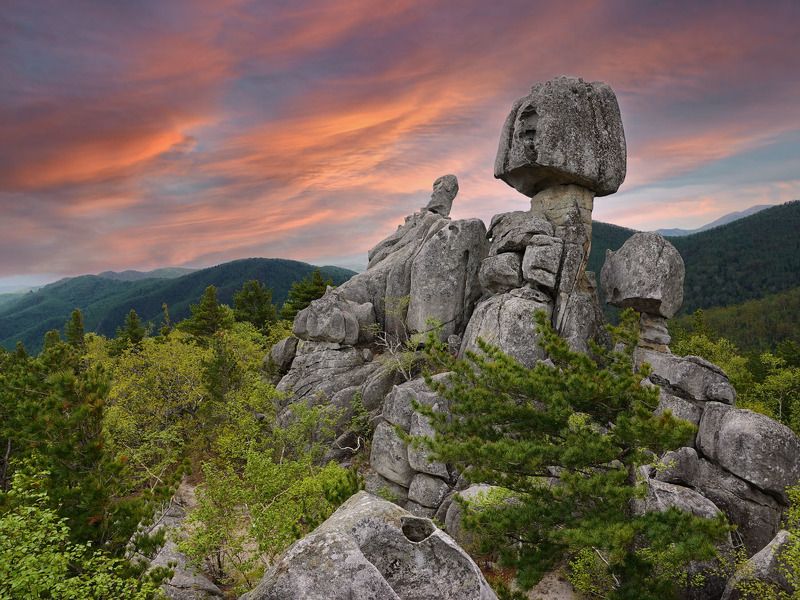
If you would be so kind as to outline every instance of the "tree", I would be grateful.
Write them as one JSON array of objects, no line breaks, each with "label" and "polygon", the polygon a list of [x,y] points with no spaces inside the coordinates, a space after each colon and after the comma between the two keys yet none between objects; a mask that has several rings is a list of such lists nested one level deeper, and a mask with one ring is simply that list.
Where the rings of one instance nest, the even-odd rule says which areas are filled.
[{"label": "tree", "polygon": [[143,339],[147,336],[147,328],[142,324],[136,311],[132,308],[125,319],[123,327],[117,329],[116,336],[114,343],[111,349],[112,354],[119,354],[127,348],[131,347],[135,348],[139,348]]},{"label": "tree", "polygon": [[480,353],[469,352],[465,361],[454,359],[433,333],[429,339],[429,361],[452,373],[446,382],[426,381],[448,403],[452,417],[423,406],[416,407],[431,420],[436,436],[426,440],[436,460],[453,464],[468,480],[500,486],[502,499],[468,513],[465,523],[477,532],[482,550],[499,553],[500,561],[517,569],[518,581],[526,588],[561,561],[573,559],[573,581],[579,585],[589,565],[594,575],[592,585],[602,587],[600,597],[650,599],[671,598],[682,567],[691,560],[708,560],[716,555],[715,544],[728,529],[723,520],[704,520],[674,509],[661,513],[636,514],[631,502],[643,493],[643,485],[637,483],[638,466],[651,463],[655,455],[684,444],[694,427],[667,414],[655,416],[659,391],[639,385],[648,371],[632,372],[632,351],[636,344],[636,315],[626,310],[621,326],[611,330],[623,349],[612,351],[593,345],[594,358],[574,351],[553,331],[544,313],[536,316],[539,339],[551,362],[528,368],[489,344],[479,341]]},{"label": "tree", "polygon": [[85,346],[84,337],[85,333],[83,316],[81,310],[77,308],[72,311],[71,316],[65,327],[65,336],[67,343],[78,349],[82,350]]},{"label": "tree", "polygon": [[327,287],[332,285],[332,279],[324,279],[319,269],[315,269],[309,276],[297,282],[293,283],[288,293],[288,297],[281,310],[281,318],[288,320],[293,320],[298,312],[308,306],[312,301],[321,297],[325,294]]},{"label": "tree", "polygon": [[277,321],[277,312],[272,300],[272,293],[270,289],[264,286],[258,280],[248,280],[234,296],[234,317],[237,322],[249,322],[263,332],[267,331],[270,325]]},{"label": "tree", "polygon": [[191,317],[181,324],[183,330],[198,338],[208,338],[219,330],[230,326],[230,320],[229,310],[218,303],[216,286],[210,285],[205,290],[198,304],[190,305]]}]

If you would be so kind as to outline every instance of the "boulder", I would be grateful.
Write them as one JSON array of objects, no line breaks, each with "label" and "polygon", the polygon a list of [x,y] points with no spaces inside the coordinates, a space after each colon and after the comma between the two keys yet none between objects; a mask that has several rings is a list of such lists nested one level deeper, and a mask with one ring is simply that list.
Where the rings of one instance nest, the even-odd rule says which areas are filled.
[{"label": "boulder", "polygon": [[639,346],[634,353],[634,359],[637,369],[647,362],[651,367],[650,380],[660,386],[673,395],[697,402],[713,401],[732,405],[736,397],[736,392],[723,371],[715,365],[699,357],[691,356],[681,357]]},{"label": "boulder", "polygon": [[455,175],[450,174],[437,178],[433,184],[433,192],[430,200],[426,207],[427,211],[432,212],[447,217],[450,213],[453,201],[458,192],[459,188],[457,179]]},{"label": "boulder", "polygon": [[424,507],[436,509],[450,490],[450,488],[446,482],[440,478],[424,473],[417,473],[412,480],[409,488],[408,499],[419,504]]},{"label": "boulder", "polygon": [[526,247],[521,267],[522,277],[528,282],[547,290],[553,290],[556,283],[556,278],[559,271],[563,247],[563,241],[557,237],[542,235],[534,235],[530,241],[530,245]]},{"label": "boulder", "polygon": [[291,336],[276,343],[271,349],[269,355],[269,360],[277,371],[284,375],[289,369],[295,356],[298,342],[298,338]]},{"label": "boulder", "polygon": [[776,500],[745,481],[728,472],[711,462],[699,457],[694,448],[685,447],[675,451],[666,453],[660,461],[665,466],[656,476],[658,480],[691,487],[710,500],[725,513],[729,521],[738,527],[735,535],[739,536],[750,554],[757,552],[766,545],[779,529],[782,513],[782,507]]},{"label": "boulder", "polygon": [[310,534],[294,544],[274,563],[254,590],[243,596],[243,600],[394,600],[496,600],[495,595],[474,562],[455,542],[428,519],[416,517],[395,505],[364,492],[359,492],[342,505],[331,517]]},{"label": "boulder", "polygon": [[365,483],[364,488],[369,493],[389,501],[402,506],[408,499],[408,489],[385,478],[370,468],[365,477]]},{"label": "boulder", "polygon": [[371,302],[359,303],[341,298],[335,290],[330,288],[323,297],[313,301],[310,305],[296,314],[292,332],[300,339],[353,345],[360,341],[364,342],[372,340],[372,326],[375,322],[375,315],[373,306]]},{"label": "boulder", "polygon": [[[669,410],[674,417],[685,420],[691,423],[696,427],[700,427],[699,426],[703,411],[702,404],[670,394],[662,388],[659,392],[659,404],[654,414],[660,415]],[[696,432],[692,435],[691,446],[695,446]]]},{"label": "boulder", "polygon": [[607,250],[606,257],[601,273],[601,283],[608,303],[621,308],[631,307],[638,311],[669,318],[675,314],[683,302],[683,286],[685,271],[683,259],[675,247],[659,234],[654,232],[639,232],[630,237],[617,252]]},{"label": "boulder", "polygon": [[321,403],[329,400],[338,392],[349,387],[362,385],[380,366],[376,361],[368,362],[361,351],[352,347],[342,347],[337,344],[322,342],[301,341],[298,345],[296,355],[291,368],[276,386],[278,390],[287,394],[289,402],[309,398],[315,403]]},{"label": "boulder", "polygon": [[560,324],[559,333],[568,343],[572,350],[586,353],[590,351],[589,341],[592,340],[601,345],[610,347],[610,336],[605,328],[605,318],[600,307],[593,273],[588,271],[583,274],[583,279],[567,298],[562,313],[563,319]]},{"label": "boulder", "polygon": [[750,582],[757,582],[770,587],[774,590],[779,590],[785,593],[788,599],[795,591],[784,575],[780,556],[790,539],[789,531],[783,530],[777,533],[774,538],[763,549],[753,556],[743,565],[737,571],[729,580],[720,600],[742,600],[753,597],[744,593],[743,588]]},{"label": "boulder", "polygon": [[[382,414],[383,418],[392,424],[400,426],[404,431],[409,432],[412,426],[412,416],[416,414],[413,405],[413,401],[438,409],[445,409],[443,401],[436,393],[430,390],[422,376],[410,381],[394,386],[385,399]],[[441,373],[432,377],[436,381],[445,381],[450,373]]]},{"label": "boulder", "polygon": [[460,353],[462,358],[468,350],[479,351],[477,341],[480,337],[485,341],[496,346],[526,366],[531,367],[539,360],[546,358],[538,343],[534,317],[535,311],[544,310],[549,317],[552,311],[552,304],[548,297],[542,292],[528,288],[519,288],[503,294],[494,296],[484,300],[477,306],[465,331]]},{"label": "boulder", "polygon": [[527,196],[532,196],[548,187],[566,184],[577,184],[592,190],[600,196],[614,193],[624,180],[626,172],[626,144],[619,108],[613,91],[607,84],[599,82],[589,83],[575,77],[560,77],[534,85],[528,95],[515,102],[503,127],[495,164],[494,175]]},{"label": "boulder", "polygon": [[706,404],[697,437],[697,449],[704,457],[788,505],[785,489],[800,481],[800,439],[791,429],[764,415],[744,409],[737,409],[720,403],[713,402]]},{"label": "boulder", "polygon": [[486,484],[473,484],[464,490],[455,493],[451,501],[448,506],[444,519],[445,530],[460,544],[466,548],[470,548],[474,541],[473,537],[463,528],[463,518],[464,508],[461,502],[477,501],[484,496],[493,490],[500,488]]},{"label": "boulder", "polygon": [[506,252],[524,252],[534,236],[539,235],[545,235],[552,236],[554,232],[553,227],[548,221],[527,211],[516,211],[494,215],[492,219],[489,230],[487,234],[491,242],[488,255],[492,256]]},{"label": "boulder", "polygon": [[[448,469],[444,463],[436,461],[430,460],[430,452],[424,447],[416,447],[412,445],[408,447],[408,459],[411,466],[415,471],[432,475],[446,479],[449,477]],[[414,411],[411,417],[411,425],[409,433],[413,436],[423,436],[432,438],[435,434],[435,432],[428,419],[428,418]]]},{"label": "boulder", "polygon": [[512,289],[521,287],[523,283],[521,269],[522,261],[519,253],[513,252],[506,252],[484,258],[481,264],[479,275],[480,284],[483,289],[493,294],[502,293]]},{"label": "boulder", "polygon": [[696,491],[690,488],[669,483],[655,479],[647,479],[647,492],[645,498],[634,500],[634,509],[637,514],[643,514],[653,512],[664,512],[671,508],[676,508],[682,511],[691,513],[702,518],[714,518],[721,512],[715,504]]},{"label": "boulder", "polygon": [[424,332],[430,330],[432,322],[441,326],[441,334],[445,340],[449,335],[462,333],[481,292],[478,276],[481,263],[488,251],[485,226],[478,218],[451,222],[427,240],[413,259],[410,269],[409,299],[406,320],[408,332]]},{"label": "boulder", "polygon": [[407,445],[399,436],[393,425],[386,421],[382,421],[377,426],[373,435],[370,458],[370,465],[377,473],[388,480],[406,488],[410,486],[412,479],[416,473],[408,461]]}]

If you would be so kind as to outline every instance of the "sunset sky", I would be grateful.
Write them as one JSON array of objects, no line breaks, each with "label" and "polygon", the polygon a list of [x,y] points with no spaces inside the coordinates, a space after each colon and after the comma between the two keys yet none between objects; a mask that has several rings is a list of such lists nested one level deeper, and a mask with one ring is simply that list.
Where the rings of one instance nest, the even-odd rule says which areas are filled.
[{"label": "sunset sky", "polygon": [[564,74],[608,82],[617,92],[628,142],[628,177],[617,194],[596,200],[594,219],[641,229],[698,226],[734,210],[800,198],[800,2],[534,1],[530,0],[378,1],[96,0],[3,0],[0,11],[0,289],[110,269],[205,266],[248,256],[291,258],[319,264],[364,267],[366,251],[427,201],[433,179],[448,172],[458,175],[461,189],[451,216],[490,219],[494,213],[528,208],[529,200],[491,175],[500,128],[512,102],[537,81]]}]

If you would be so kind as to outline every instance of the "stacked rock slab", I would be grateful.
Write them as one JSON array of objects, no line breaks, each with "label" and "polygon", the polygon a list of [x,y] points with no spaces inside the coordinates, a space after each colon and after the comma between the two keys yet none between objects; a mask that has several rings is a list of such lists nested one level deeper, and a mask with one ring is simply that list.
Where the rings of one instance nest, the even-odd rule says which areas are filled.
[{"label": "stacked rock slab", "polygon": [[648,484],[652,490],[666,484],[694,490],[718,507],[737,528],[734,536],[751,555],[762,549],[779,530],[782,514],[788,504],[784,489],[800,480],[800,439],[787,427],[765,416],[734,407],[736,394],[723,370],[698,356],[675,356],[669,351],[666,320],[677,312],[682,302],[684,273],[684,264],[677,250],[658,233],[637,233],[616,252],[608,252],[600,276],[608,303],[623,308],[633,308],[640,313],[641,335],[633,357],[638,368],[647,363],[651,370],[646,385],[658,386],[660,397],[658,412],[671,411],[673,415],[691,422],[697,427],[697,434],[687,447],[666,454],[660,461],[665,467],[654,473]]},{"label": "stacked rock slab", "polygon": [[268,571],[256,589],[243,596],[241,600],[283,600],[294,599],[315,600],[426,600],[434,598],[444,600],[497,600],[476,564],[455,542],[428,519],[416,517],[394,504],[364,492],[359,492],[342,505],[333,515],[313,532],[293,545]]}]

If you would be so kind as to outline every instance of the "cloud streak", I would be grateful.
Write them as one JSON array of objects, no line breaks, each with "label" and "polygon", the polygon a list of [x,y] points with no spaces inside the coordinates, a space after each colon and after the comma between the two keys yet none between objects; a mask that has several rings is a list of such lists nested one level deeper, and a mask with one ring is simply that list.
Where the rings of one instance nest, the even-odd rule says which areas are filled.
[{"label": "cloud streak", "polygon": [[[0,209],[0,278],[41,273],[66,275],[112,269],[208,264],[245,256],[278,256],[318,262],[362,263],[366,250],[425,202],[433,179],[446,172],[456,172],[462,185],[453,216],[489,219],[493,213],[525,207],[527,200],[490,175],[499,129],[511,102],[536,81],[562,73],[609,81],[619,96],[629,144],[629,175],[619,194],[597,201],[595,217],[634,227],[692,226],[753,204],[782,202],[800,195],[795,173],[800,153],[785,141],[800,134],[800,40],[800,9],[791,2],[666,5],[585,0],[562,5],[513,1],[488,5],[477,0],[458,3],[401,1],[380,5],[362,0],[258,3],[245,1],[102,3],[84,0],[43,10],[26,2],[12,2],[0,18]],[[754,175],[742,182],[742,168]]]}]

